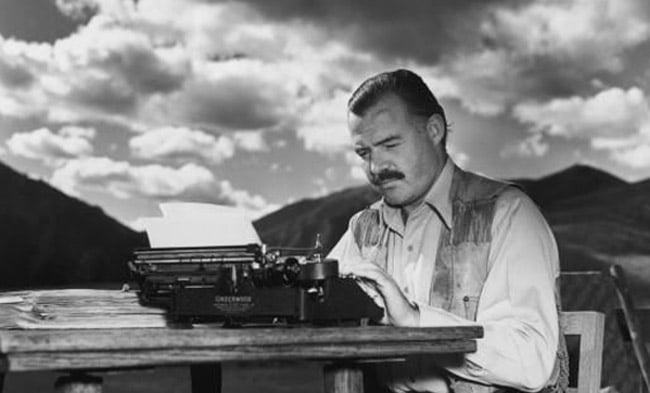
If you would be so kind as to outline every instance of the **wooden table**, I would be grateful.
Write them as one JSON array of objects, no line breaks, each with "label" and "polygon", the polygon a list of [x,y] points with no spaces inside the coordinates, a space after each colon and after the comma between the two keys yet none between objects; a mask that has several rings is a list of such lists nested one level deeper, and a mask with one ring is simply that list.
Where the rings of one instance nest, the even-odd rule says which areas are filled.
[{"label": "wooden table", "polygon": [[[56,370],[79,371],[85,374],[74,373],[72,378],[62,380],[58,392],[101,391],[101,387],[92,389],[102,382],[87,376],[87,372],[126,368],[177,365],[191,366],[192,391],[196,393],[220,391],[220,363],[234,361],[325,360],[325,392],[359,392],[363,391],[360,362],[375,359],[394,359],[416,354],[436,354],[465,353],[475,351],[477,338],[482,337],[482,327],[476,326],[417,328],[402,328],[379,326],[353,327],[284,327],[227,329],[211,326],[203,326],[187,329],[156,327],[74,328],[69,320],[58,328],[52,323],[41,329],[0,329],[0,368],[1,380],[7,372]],[[91,390],[74,390],[76,386],[91,386]]]}]

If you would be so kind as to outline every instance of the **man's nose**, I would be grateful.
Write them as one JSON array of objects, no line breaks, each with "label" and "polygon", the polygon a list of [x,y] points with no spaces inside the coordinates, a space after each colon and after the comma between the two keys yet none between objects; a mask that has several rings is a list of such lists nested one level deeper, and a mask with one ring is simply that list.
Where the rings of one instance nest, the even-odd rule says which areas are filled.
[{"label": "man's nose", "polygon": [[369,168],[369,172],[374,175],[378,174],[379,173],[387,167],[385,158],[376,152],[372,152],[370,159],[368,161]]}]

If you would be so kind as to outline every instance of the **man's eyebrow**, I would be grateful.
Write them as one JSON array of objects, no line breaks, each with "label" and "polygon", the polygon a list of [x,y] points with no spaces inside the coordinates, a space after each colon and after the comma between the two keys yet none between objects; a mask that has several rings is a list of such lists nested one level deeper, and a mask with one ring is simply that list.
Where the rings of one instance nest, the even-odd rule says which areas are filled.
[{"label": "man's eyebrow", "polygon": [[401,136],[397,135],[392,135],[377,141],[373,142],[372,145],[377,146],[385,144],[396,141],[401,139]]}]

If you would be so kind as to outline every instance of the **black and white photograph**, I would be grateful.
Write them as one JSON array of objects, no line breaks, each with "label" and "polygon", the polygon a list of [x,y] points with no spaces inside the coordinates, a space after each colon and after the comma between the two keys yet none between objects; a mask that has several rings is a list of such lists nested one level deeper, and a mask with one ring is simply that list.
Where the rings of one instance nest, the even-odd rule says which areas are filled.
[{"label": "black and white photograph", "polygon": [[113,393],[406,393],[642,393],[650,391],[650,9],[647,0],[0,0],[0,392]]}]

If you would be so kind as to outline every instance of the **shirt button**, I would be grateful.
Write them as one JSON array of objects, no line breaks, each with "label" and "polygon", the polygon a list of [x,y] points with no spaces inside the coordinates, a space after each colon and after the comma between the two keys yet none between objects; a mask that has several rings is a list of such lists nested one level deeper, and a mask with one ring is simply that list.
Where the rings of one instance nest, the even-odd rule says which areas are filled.
[{"label": "shirt button", "polygon": [[407,247],[407,251],[410,252],[414,251],[413,250],[413,246],[412,245],[408,245]]}]

